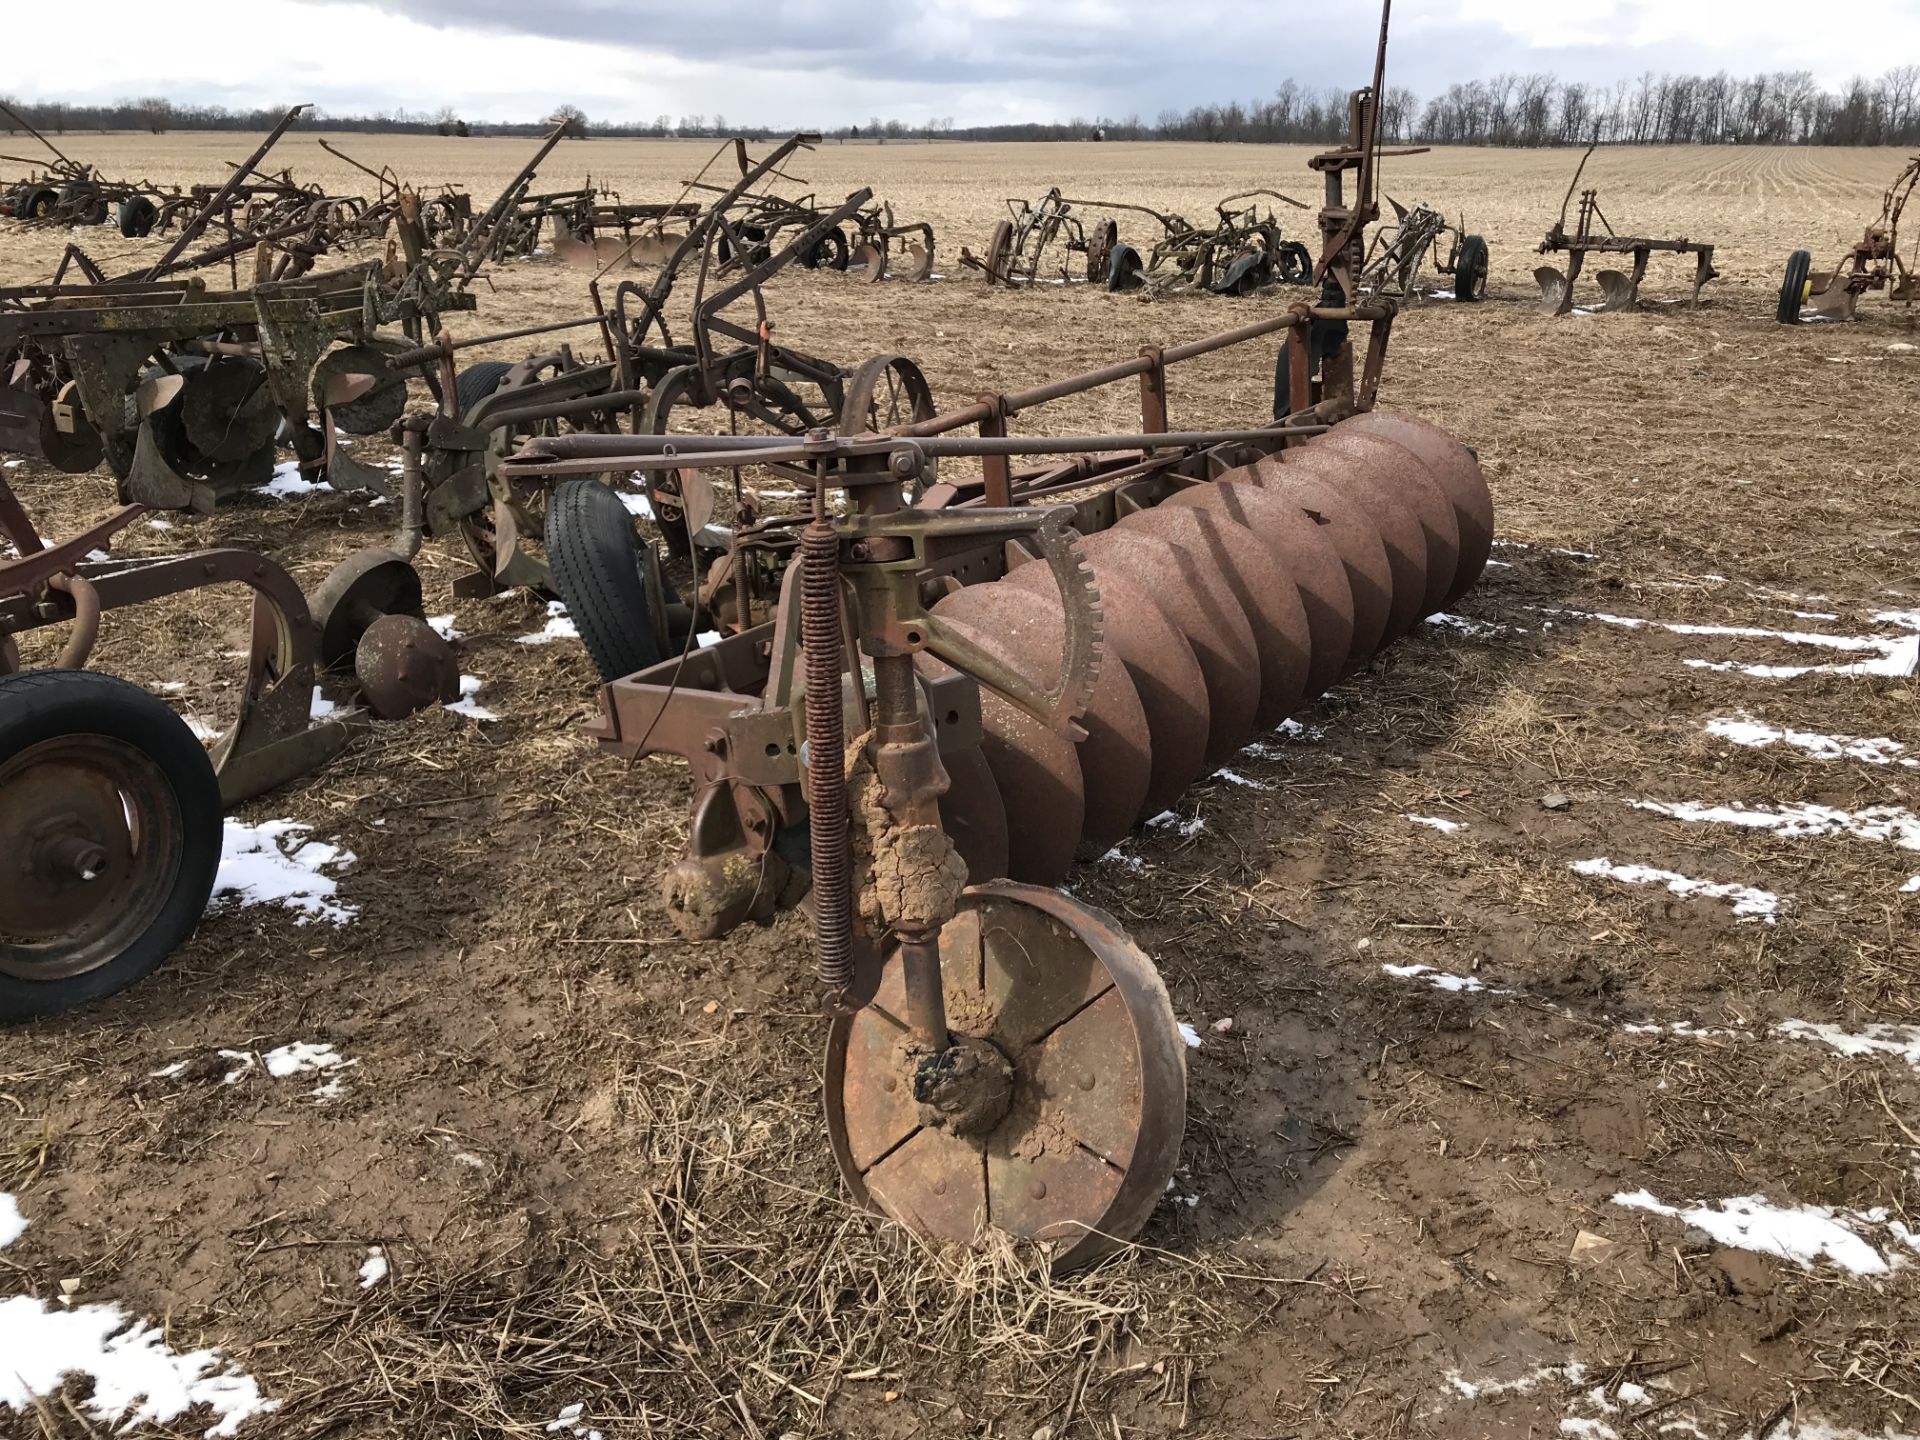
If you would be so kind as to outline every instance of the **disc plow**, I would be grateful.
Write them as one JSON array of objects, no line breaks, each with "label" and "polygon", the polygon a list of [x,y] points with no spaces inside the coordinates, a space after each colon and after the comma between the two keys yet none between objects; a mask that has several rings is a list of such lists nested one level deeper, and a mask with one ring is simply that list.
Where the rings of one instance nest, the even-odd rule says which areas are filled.
[{"label": "disc plow", "polygon": [[[1492,503],[1474,455],[1429,423],[1373,411],[1396,306],[1358,297],[1354,270],[1376,205],[1374,105],[1384,68],[1384,23],[1374,88],[1354,95],[1352,144],[1314,159],[1328,186],[1317,275],[1329,299],[1227,332],[866,434],[821,427],[786,436],[570,435],[532,438],[498,467],[508,482],[553,486],[553,510],[616,521],[548,529],[554,572],[605,680],[594,737],[615,755],[679,754],[694,780],[686,852],[662,877],[665,908],[684,935],[713,939],[810,896],[819,987],[830,1015],[824,1096],[829,1140],[850,1193],[932,1240],[968,1244],[987,1227],[1048,1245],[1057,1270],[1085,1263],[1123,1243],[1145,1222],[1176,1166],[1185,1113],[1185,1049],[1164,984],[1112,918],[1057,889],[1078,857],[1098,856],[1223,762],[1466,591],[1483,570],[1492,540]],[[749,465],[783,476],[807,500],[798,511],[737,526],[719,563],[733,594],[729,616],[663,604],[659,557],[639,550],[599,476],[712,474]],[[1180,363],[1284,334],[1272,423],[1181,432],[1168,425],[1168,373]],[[1128,381],[1139,385],[1139,432],[1098,436],[1015,436],[1013,418],[1050,402]],[[677,647],[669,659],[623,674],[621,634]],[[1356,360],[1350,326],[1366,326],[1364,360]],[[732,633],[696,645],[712,623]]]}]

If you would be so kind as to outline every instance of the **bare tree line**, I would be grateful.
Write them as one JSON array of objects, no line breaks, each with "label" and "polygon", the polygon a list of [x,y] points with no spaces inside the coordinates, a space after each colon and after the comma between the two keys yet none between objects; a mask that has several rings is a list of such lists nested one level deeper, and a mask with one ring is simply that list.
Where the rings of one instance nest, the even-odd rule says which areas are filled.
[{"label": "bare tree line", "polygon": [[[1646,144],[1906,145],[1920,143],[1920,64],[1903,64],[1872,80],[1858,76],[1838,90],[1824,90],[1808,71],[1783,71],[1754,76],[1645,74],[1602,86],[1562,80],[1549,73],[1506,74],[1459,83],[1424,101],[1407,87],[1388,87],[1381,109],[1384,136],[1396,142],[1532,147],[1601,143]],[[914,124],[877,117],[827,132],[841,140],[963,139],[968,140],[1158,139],[1245,143],[1322,143],[1346,134],[1348,95],[1341,87],[1308,88],[1289,77],[1267,99],[1197,105],[1185,111],[1164,110],[1150,123],[1138,116],[966,127],[947,117]],[[196,130],[260,132],[277,124],[281,111],[183,105],[157,96],[96,105],[8,102],[28,123],[52,135],[104,130]],[[316,114],[308,118],[310,128],[365,132],[526,135],[542,132],[551,120],[516,123],[467,122],[447,106],[434,113],[395,110],[366,115]],[[757,137],[790,133],[778,127],[732,127],[716,115],[659,115],[649,122],[595,122],[591,133],[610,136]],[[557,108],[585,128],[586,117],[571,105]],[[0,115],[0,132],[14,133],[12,121]]]}]

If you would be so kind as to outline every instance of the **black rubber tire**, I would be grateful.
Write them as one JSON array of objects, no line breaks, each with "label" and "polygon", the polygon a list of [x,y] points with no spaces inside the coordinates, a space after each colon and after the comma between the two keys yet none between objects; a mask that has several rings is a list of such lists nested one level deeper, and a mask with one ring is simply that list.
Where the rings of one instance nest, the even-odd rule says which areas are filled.
[{"label": "black rubber tire", "polygon": [[644,558],[626,507],[609,487],[594,478],[563,481],[550,495],[545,522],[545,543],[554,585],[603,681],[612,681],[657,664],[662,657],[653,626],[643,566]]},{"label": "black rubber tire", "polygon": [[124,238],[144,238],[150,234],[158,214],[157,208],[151,199],[143,195],[133,195],[121,201],[117,211],[117,224],[119,232]]},{"label": "black rubber tire", "polygon": [[81,974],[53,980],[34,980],[0,974],[0,1023],[19,1022],[95,1002],[134,984],[156,970],[195,929],[211,895],[221,857],[223,825],[219,786],[208,753],[176,713],[154,695],[117,677],[85,670],[43,670],[0,676],[0,763],[43,741],[74,734],[104,735],[138,749],[154,763],[171,790],[183,843],[171,861],[166,898],[152,923],[109,961]]},{"label": "black rubber tire", "polygon": [[1791,325],[1800,323],[1800,313],[1812,262],[1811,253],[1805,250],[1795,250],[1788,258],[1778,301],[1776,318],[1779,323]]},{"label": "black rubber tire", "polygon": [[1274,276],[1280,283],[1290,285],[1306,285],[1311,284],[1315,257],[1302,241],[1282,242],[1274,253]]},{"label": "black rubber tire", "polygon": [[1106,287],[1109,292],[1123,293],[1142,288],[1143,261],[1136,249],[1126,242],[1118,242],[1112,248],[1106,280]]},{"label": "black rubber tire", "polygon": [[36,220],[44,218],[58,202],[58,193],[50,187],[40,186],[26,188],[17,207],[17,217],[24,220]]},{"label": "black rubber tire", "polygon": [[1454,298],[1459,303],[1477,303],[1484,299],[1489,266],[1487,244],[1482,236],[1468,235],[1463,238],[1459,255],[1456,260]]},{"label": "black rubber tire", "polygon": [[837,227],[825,233],[817,244],[799,258],[803,268],[812,269],[826,268],[838,271],[846,270],[849,260],[849,245],[845,233]]},{"label": "black rubber tire", "polygon": [[458,414],[463,417],[470,408],[495,392],[513,366],[509,361],[479,361],[467,367],[458,374],[456,381],[456,406]]}]

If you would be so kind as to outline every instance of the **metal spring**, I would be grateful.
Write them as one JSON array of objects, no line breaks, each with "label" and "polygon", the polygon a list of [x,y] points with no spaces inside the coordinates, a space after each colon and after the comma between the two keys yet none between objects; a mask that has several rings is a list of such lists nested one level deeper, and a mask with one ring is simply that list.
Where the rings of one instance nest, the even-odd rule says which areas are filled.
[{"label": "metal spring", "polygon": [[816,517],[801,536],[801,630],[805,655],[808,762],[806,790],[809,808],[814,917],[819,983],[831,993],[843,992],[853,985],[851,869],[845,777],[845,734],[841,692],[843,647],[838,570],[838,541],[830,522]]}]

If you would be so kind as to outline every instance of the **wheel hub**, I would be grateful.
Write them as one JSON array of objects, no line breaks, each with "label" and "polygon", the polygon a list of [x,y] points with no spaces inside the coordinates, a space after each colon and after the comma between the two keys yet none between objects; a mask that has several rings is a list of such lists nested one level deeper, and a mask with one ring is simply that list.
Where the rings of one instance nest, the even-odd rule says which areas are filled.
[{"label": "wheel hub", "polygon": [[107,962],[149,925],[164,903],[175,865],[179,816],[164,778],[148,759],[132,747],[101,736],[69,736],[32,745],[0,766],[0,923],[0,974],[39,981],[80,974]]}]

